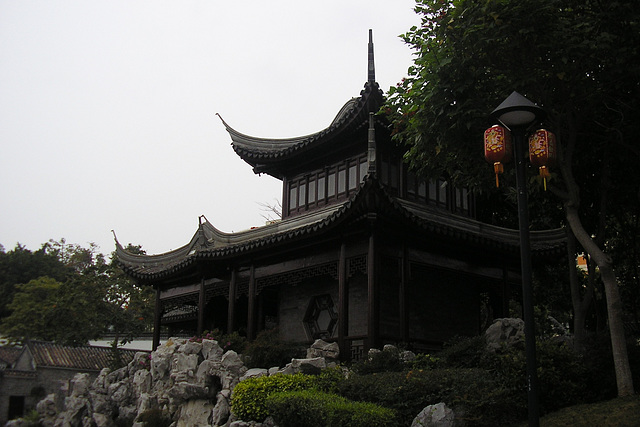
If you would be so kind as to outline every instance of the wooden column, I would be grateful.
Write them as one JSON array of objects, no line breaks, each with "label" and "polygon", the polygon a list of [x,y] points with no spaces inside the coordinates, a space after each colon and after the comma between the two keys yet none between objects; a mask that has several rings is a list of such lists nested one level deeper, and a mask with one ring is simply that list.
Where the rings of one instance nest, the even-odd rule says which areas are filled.
[{"label": "wooden column", "polygon": [[377,288],[376,259],[375,236],[372,230],[369,240],[367,263],[368,295],[368,348],[376,348],[378,341],[378,314],[377,310],[378,302]]},{"label": "wooden column", "polygon": [[503,317],[510,317],[509,310],[510,288],[508,277],[508,271],[506,267],[503,270],[502,296],[502,309],[503,311],[500,316]]},{"label": "wooden column", "polygon": [[346,337],[348,336],[348,326],[349,322],[348,317],[348,293],[347,274],[346,245],[343,241],[341,245],[339,258],[338,271],[338,343],[341,355],[343,360],[347,360],[350,355],[350,347],[346,341]]},{"label": "wooden column", "polygon": [[399,317],[401,340],[407,344],[409,341],[409,328],[407,304],[408,283],[410,275],[409,264],[406,245],[403,245],[402,249],[401,260],[400,259],[401,276],[399,294]]},{"label": "wooden column", "polygon": [[256,292],[255,269],[253,263],[250,268],[249,288],[248,293],[248,307],[247,330],[247,338],[252,341],[255,337],[256,309]]},{"label": "wooden column", "polygon": [[237,276],[237,269],[234,267],[231,273],[231,278],[229,286],[229,291],[228,298],[229,296],[228,307],[227,331],[228,335],[234,332],[235,324],[235,308],[236,298]]},{"label": "wooden column", "polygon": [[205,284],[204,277],[202,277],[200,283],[198,299],[198,316],[197,331],[197,335],[202,335],[204,328],[204,321],[205,299]]},{"label": "wooden column", "polygon": [[156,350],[160,344],[161,321],[162,313],[162,306],[160,296],[160,291],[159,287],[155,289],[155,299],[154,322],[153,335],[152,350]]}]

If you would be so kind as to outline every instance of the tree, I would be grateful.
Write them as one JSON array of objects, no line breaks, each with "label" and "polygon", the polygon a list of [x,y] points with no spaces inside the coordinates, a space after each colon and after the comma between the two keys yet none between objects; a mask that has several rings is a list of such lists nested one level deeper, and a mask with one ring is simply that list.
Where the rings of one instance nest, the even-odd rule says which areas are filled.
[{"label": "tree", "polygon": [[[114,348],[121,344],[125,344],[139,336],[149,328],[154,312],[154,293],[152,288],[138,285],[135,281],[128,277],[119,266],[115,252],[113,252],[109,264],[104,266],[102,279],[105,292],[105,301],[106,305],[105,320],[114,336],[112,344]],[[126,249],[129,253],[138,254],[146,253],[141,247],[128,244]]]},{"label": "tree", "polygon": [[[131,340],[147,329],[152,318],[152,289],[138,286],[121,271],[113,255],[109,263],[93,243],[87,249],[75,244],[69,244],[62,238],[59,242],[51,240],[36,253],[51,263],[54,259],[63,269],[64,273],[55,278],[44,276],[31,280],[24,284],[12,283],[16,277],[28,277],[33,274],[21,270],[22,263],[8,263],[18,273],[6,279],[13,290],[12,300],[7,307],[7,315],[0,321],[0,332],[17,340],[24,338],[41,339],[69,345],[81,345],[110,333],[114,334],[114,348]],[[31,259],[23,247],[13,250],[25,259]],[[142,248],[129,245],[128,250],[134,253],[143,253]],[[39,273],[45,269],[34,269]]]},{"label": "tree", "polygon": [[[637,141],[640,106],[640,12],[633,1],[569,0],[417,0],[416,12],[422,16],[422,26],[413,28],[402,37],[418,53],[408,78],[390,90],[389,112],[393,117],[397,141],[408,146],[407,159],[416,170],[426,177],[445,176],[456,184],[469,186],[477,192],[491,192],[491,170],[479,158],[482,131],[487,127],[487,116],[511,91],[516,90],[543,106],[549,114],[548,126],[557,134],[561,152],[560,161],[551,179],[551,189],[579,246],[597,266],[604,286],[619,396],[633,394],[623,324],[623,312],[612,253],[611,218],[614,213],[634,213],[617,217],[627,225],[637,221],[640,181],[636,166],[640,153]],[[554,216],[554,211],[537,212],[535,202],[541,200],[536,186],[529,186],[532,190],[532,217]],[[573,295],[577,303],[589,295]],[[506,173],[503,182],[512,182],[512,176]],[[578,287],[572,287],[578,294],[583,291]]]},{"label": "tree", "polygon": [[0,246],[0,319],[9,315],[10,311],[7,306],[13,298],[17,284],[25,284],[34,279],[44,276],[49,277],[58,281],[65,281],[71,272],[65,265],[56,255],[49,252],[44,246],[34,252],[27,249],[18,243],[13,250],[6,252],[2,246]]},{"label": "tree", "polygon": [[3,319],[0,325],[0,329],[3,334],[17,339],[28,338],[52,341],[66,345],[85,345],[89,339],[98,339],[103,331],[100,312],[100,294],[94,287],[75,279],[62,283],[45,276],[17,286],[17,291],[9,307],[12,311],[11,315]]}]

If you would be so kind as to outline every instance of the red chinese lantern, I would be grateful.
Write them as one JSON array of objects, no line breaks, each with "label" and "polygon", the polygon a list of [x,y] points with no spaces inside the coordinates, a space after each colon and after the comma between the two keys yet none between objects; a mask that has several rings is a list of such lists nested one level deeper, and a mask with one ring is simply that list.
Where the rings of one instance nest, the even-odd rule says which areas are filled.
[{"label": "red chinese lantern", "polygon": [[503,163],[508,163],[511,159],[512,155],[511,134],[505,127],[498,125],[494,125],[485,131],[484,136],[484,150],[485,158],[488,162],[493,164],[496,177],[496,187],[499,187],[499,174],[504,173],[504,168]]},{"label": "red chinese lantern", "polygon": [[529,157],[530,161],[534,166],[538,166],[540,175],[543,179],[545,192],[547,188],[546,179],[550,176],[549,167],[555,163],[557,154],[556,147],[556,138],[553,133],[543,129],[539,129],[529,137]]}]

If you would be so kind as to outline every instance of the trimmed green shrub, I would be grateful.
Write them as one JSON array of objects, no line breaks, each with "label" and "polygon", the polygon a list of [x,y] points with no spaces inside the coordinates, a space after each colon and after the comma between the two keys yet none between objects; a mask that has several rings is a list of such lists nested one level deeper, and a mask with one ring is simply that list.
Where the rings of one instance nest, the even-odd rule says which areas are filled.
[{"label": "trimmed green shrub", "polygon": [[339,427],[397,426],[393,410],[369,403],[363,402],[354,402],[334,394],[325,393],[314,390],[304,390],[304,391],[277,393],[271,395],[267,400],[267,406],[276,423],[281,427],[322,427],[326,426]]},{"label": "trimmed green shrub", "polygon": [[313,377],[314,388],[329,393],[338,393],[341,383],[347,380],[346,376],[346,372],[341,366],[336,366],[336,367],[324,369],[320,374]]},{"label": "trimmed green shrub", "polygon": [[266,400],[266,404],[269,414],[273,417],[276,424],[280,427],[322,427],[330,425],[327,410],[328,400],[336,398],[338,396],[321,393],[315,390],[304,390],[299,391],[275,393],[269,396]]},{"label": "trimmed green shrub", "polygon": [[306,356],[305,347],[299,344],[287,341],[281,339],[277,330],[273,329],[263,331],[259,333],[255,340],[247,344],[244,354],[249,357],[248,364],[249,367],[269,367],[276,366],[281,367],[291,362],[291,358],[302,358]]},{"label": "trimmed green shrub", "polygon": [[269,415],[266,403],[267,398],[272,394],[278,392],[303,390],[313,388],[314,384],[314,377],[302,374],[296,374],[292,375],[276,375],[251,378],[242,381],[236,385],[233,391],[231,402],[231,410],[240,419],[247,421],[256,421],[261,422]]}]

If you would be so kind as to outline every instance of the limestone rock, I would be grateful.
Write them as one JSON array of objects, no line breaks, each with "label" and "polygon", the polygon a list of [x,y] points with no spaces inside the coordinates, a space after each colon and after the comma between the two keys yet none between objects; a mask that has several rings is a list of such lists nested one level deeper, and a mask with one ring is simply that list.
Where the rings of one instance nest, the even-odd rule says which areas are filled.
[{"label": "limestone rock", "polygon": [[224,354],[221,361],[221,365],[224,369],[237,376],[241,376],[245,373],[247,369],[238,354],[235,351],[231,350]]},{"label": "limestone rock", "polygon": [[138,370],[134,375],[133,379],[133,383],[134,389],[137,395],[140,395],[144,393],[148,393],[151,388],[151,375],[149,371],[145,370]]},{"label": "limestone rock", "polygon": [[400,352],[399,357],[402,362],[409,362],[413,361],[416,357],[415,353],[411,352],[413,351],[406,350]]},{"label": "limestone rock", "polygon": [[318,357],[317,358],[299,359],[292,359],[291,366],[294,372],[296,373],[300,372],[306,374],[314,375],[319,373],[326,368],[326,362],[324,358]]},{"label": "limestone rock", "polygon": [[76,374],[72,380],[72,391],[71,396],[77,397],[82,396],[87,396],[89,391],[89,374],[78,373],[80,374]]},{"label": "limestone rock", "polygon": [[218,393],[217,397],[217,401],[215,406],[212,412],[212,418],[211,422],[212,426],[223,426],[229,420],[230,412],[229,395],[225,395],[229,393]]},{"label": "limestone rock", "polygon": [[252,368],[248,370],[247,370],[244,375],[240,378],[240,381],[242,381],[249,378],[259,377],[268,375],[268,371],[267,369],[259,368]]},{"label": "limestone rock", "polygon": [[324,357],[322,358],[337,360],[339,356],[339,347],[336,342],[328,343],[318,338],[311,346],[307,351],[307,358]]},{"label": "limestone rock", "polygon": [[501,318],[493,320],[495,321],[489,326],[485,332],[485,337],[487,345],[487,349],[490,351],[494,351],[504,346],[508,346],[521,345],[524,341],[524,322],[522,319],[514,318]]},{"label": "limestone rock", "polygon": [[197,342],[193,341],[187,341],[185,344],[180,347],[179,351],[186,354],[191,355],[189,354],[194,354],[196,355],[202,351],[202,347],[203,347],[202,343]]},{"label": "limestone rock", "polygon": [[180,372],[184,372],[191,371],[192,373],[196,371],[198,364],[198,356],[195,354],[176,353],[173,355],[171,369],[173,373]]},{"label": "limestone rock", "polygon": [[415,417],[410,427],[452,427],[456,426],[455,414],[453,410],[447,407],[445,403],[442,402],[437,404],[427,406]]},{"label": "limestone rock", "polygon": [[192,426],[228,426],[274,427],[273,420],[266,420],[262,423],[241,421],[236,418],[230,409],[230,399],[234,388],[242,379],[279,373],[318,373],[328,365],[334,365],[338,353],[336,345],[317,340],[309,354],[323,355],[304,359],[295,359],[283,369],[276,367],[269,369],[255,368],[250,370],[244,365],[242,357],[233,351],[224,352],[215,340],[204,340],[200,344],[183,339],[171,338],[151,354],[142,352],[135,355],[134,360],[125,367],[114,371],[103,369],[94,381],[90,382],[87,374],[78,374],[71,383],[69,396],[65,400],[65,410],[56,414],[55,395],[39,403],[38,407],[42,425],[47,427],[113,427],[119,425],[144,426],[142,414],[153,415],[148,411],[158,411],[171,419],[173,427]]},{"label": "limestone rock", "polygon": [[214,405],[209,400],[190,400],[182,408],[177,424],[177,427],[207,427],[211,425],[211,418]]},{"label": "limestone rock", "polygon": [[169,396],[177,401],[181,402],[185,402],[194,399],[203,399],[209,396],[209,392],[208,388],[198,385],[190,383],[185,382],[181,382],[175,384],[169,391]]},{"label": "limestone rock", "polygon": [[224,351],[219,345],[217,341],[213,340],[206,340],[206,339],[202,341],[202,354],[205,360],[220,361],[223,355]]},{"label": "limestone rock", "polygon": [[381,350],[380,349],[372,348],[368,350],[368,354],[367,355],[369,360],[372,360],[375,355],[381,352]]},{"label": "limestone rock", "polygon": [[57,413],[55,394],[52,393],[48,395],[37,404],[36,409],[38,413],[43,427],[53,427]]}]

